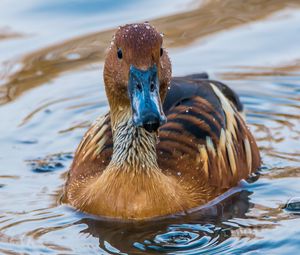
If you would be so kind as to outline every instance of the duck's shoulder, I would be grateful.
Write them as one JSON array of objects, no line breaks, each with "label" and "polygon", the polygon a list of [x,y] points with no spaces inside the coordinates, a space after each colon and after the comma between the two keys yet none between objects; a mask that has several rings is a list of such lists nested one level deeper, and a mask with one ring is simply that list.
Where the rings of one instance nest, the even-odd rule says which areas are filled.
[{"label": "duck's shoulder", "polygon": [[[160,136],[162,141],[167,139],[173,134],[178,134],[175,138],[179,141],[181,136],[187,142],[189,137],[189,144],[194,143],[206,143],[208,138],[216,147],[223,131],[236,132],[229,122],[228,118],[232,118],[230,121],[238,122],[240,125],[245,126],[244,122],[240,120],[240,114],[243,110],[243,106],[240,101],[238,95],[228,86],[218,81],[210,80],[203,74],[197,74],[181,77],[177,77],[173,78],[171,85],[163,105],[163,108],[169,122],[160,128]],[[165,137],[167,134],[168,138]]]},{"label": "duck's shoulder", "polygon": [[206,100],[212,104],[216,107],[219,106],[219,100],[214,91],[214,87],[217,87],[221,92],[236,108],[239,112],[243,112],[243,106],[237,94],[230,87],[223,83],[215,80],[210,80],[207,73],[201,73],[197,74],[194,74],[181,77],[174,77],[171,81],[171,85],[163,105],[164,111],[167,112],[173,107],[181,102],[181,101],[189,99],[193,97],[198,96]]},{"label": "duck's shoulder", "polygon": [[75,153],[74,159],[69,171],[68,181],[67,184],[73,181],[77,181],[81,179],[89,178],[102,172],[106,167],[109,163],[111,159],[113,148],[113,143],[111,126],[111,122],[109,112],[96,120],[91,126],[85,134],[78,147]]}]

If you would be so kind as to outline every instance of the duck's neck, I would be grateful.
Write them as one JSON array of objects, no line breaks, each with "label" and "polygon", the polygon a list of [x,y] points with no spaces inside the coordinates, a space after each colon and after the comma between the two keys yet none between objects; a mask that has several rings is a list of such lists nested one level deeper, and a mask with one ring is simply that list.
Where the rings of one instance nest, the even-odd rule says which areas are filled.
[{"label": "duck's neck", "polygon": [[113,113],[112,120],[113,144],[113,153],[110,165],[117,169],[127,170],[132,171],[140,172],[153,171],[159,170],[157,162],[156,149],[157,137],[156,133],[150,133],[142,128],[135,127],[133,123],[130,109],[124,109]]}]

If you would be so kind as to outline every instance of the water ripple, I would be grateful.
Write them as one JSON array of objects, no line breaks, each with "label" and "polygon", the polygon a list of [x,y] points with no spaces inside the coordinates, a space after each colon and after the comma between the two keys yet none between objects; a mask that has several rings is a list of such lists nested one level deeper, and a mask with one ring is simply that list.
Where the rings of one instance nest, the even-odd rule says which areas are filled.
[{"label": "water ripple", "polygon": [[148,250],[152,250],[164,252],[170,252],[179,251],[182,253],[190,254],[189,252],[196,248],[200,251],[202,248],[216,244],[219,238],[219,237],[216,233],[213,225],[207,226],[203,226],[199,224],[183,224],[181,225],[172,225],[168,227],[168,231],[164,233],[159,234],[154,237],[152,241],[146,240],[142,243],[135,242],[133,245],[138,249],[145,251]]},{"label": "water ripple", "polygon": [[29,160],[27,160],[28,165],[30,166],[33,172],[40,173],[53,172],[53,171],[61,169],[65,167],[65,165],[63,163],[64,161],[69,160],[73,158],[72,153],[59,153],[61,154],[57,154],[46,156],[45,158],[41,158]]},{"label": "water ripple", "polygon": [[[84,10],[79,19],[71,9],[66,9],[63,13],[73,13],[75,30],[68,25],[60,29],[47,22],[46,8],[40,18],[46,23],[42,25],[37,22],[38,8],[35,0],[30,8],[25,2],[12,6],[16,23],[8,24],[12,31],[21,31],[23,36],[1,40],[0,87],[0,202],[0,254],[155,254],[298,254],[300,249],[299,241],[300,231],[299,205],[300,155],[300,93],[299,23],[299,0],[274,1],[262,0],[237,1],[233,0],[196,2],[185,12],[178,12],[168,16],[153,19],[154,25],[166,34],[165,47],[169,48],[175,75],[188,74],[208,69],[210,76],[230,85],[240,96],[246,110],[247,122],[257,141],[262,155],[263,165],[259,172],[210,203],[185,215],[170,217],[153,221],[133,222],[108,221],[78,212],[58,202],[65,182],[68,166],[72,160],[73,154],[84,133],[92,121],[109,109],[101,77],[105,50],[111,38],[113,23],[103,17],[104,29],[93,33],[84,29],[90,26],[96,27],[90,16],[84,18]],[[121,19],[114,10],[120,9],[118,4],[112,5],[107,1],[108,9],[118,23]],[[70,24],[65,16],[56,12],[55,24]],[[134,12],[143,17],[142,8],[135,6]],[[5,19],[6,9],[0,7],[0,18]],[[68,6],[57,2],[51,7],[64,8]],[[1,1],[0,5],[10,6],[9,1]],[[145,7],[147,2],[142,0],[139,6]],[[28,21],[28,10],[32,10]],[[123,22],[133,22],[132,18]],[[171,5],[168,1],[162,6]],[[26,27],[31,22],[32,28]]]}]

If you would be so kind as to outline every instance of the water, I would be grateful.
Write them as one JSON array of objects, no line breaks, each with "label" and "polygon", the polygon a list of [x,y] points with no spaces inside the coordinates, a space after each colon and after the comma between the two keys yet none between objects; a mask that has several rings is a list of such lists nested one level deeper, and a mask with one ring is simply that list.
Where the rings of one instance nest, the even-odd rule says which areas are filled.
[{"label": "water", "polygon": [[[232,0],[188,1],[88,1],[43,1],[31,0],[13,4],[10,0],[5,0],[0,3],[0,206],[0,254],[297,254],[300,248],[300,188],[300,4],[298,0],[274,1],[236,1]],[[208,71],[211,77],[226,82],[237,91],[246,107],[248,121],[260,148],[264,164],[259,174],[254,176],[204,208],[187,216],[178,216],[153,222],[129,223],[103,221],[75,211],[58,202],[73,153],[83,134],[94,119],[108,109],[102,81],[103,57],[115,27],[124,23],[149,20],[161,31],[165,33],[165,44],[172,60],[174,76]]]}]

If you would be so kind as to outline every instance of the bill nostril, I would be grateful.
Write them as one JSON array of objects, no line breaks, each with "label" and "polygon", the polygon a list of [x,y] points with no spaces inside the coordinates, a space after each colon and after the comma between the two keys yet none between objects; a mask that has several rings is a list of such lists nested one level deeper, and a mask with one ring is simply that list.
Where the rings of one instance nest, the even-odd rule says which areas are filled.
[{"label": "bill nostril", "polygon": [[137,90],[141,92],[142,90],[142,85],[139,83],[137,83],[136,86]]},{"label": "bill nostril", "polygon": [[150,84],[150,91],[153,92],[154,92],[155,88],[155,84],[153,80]]}]

